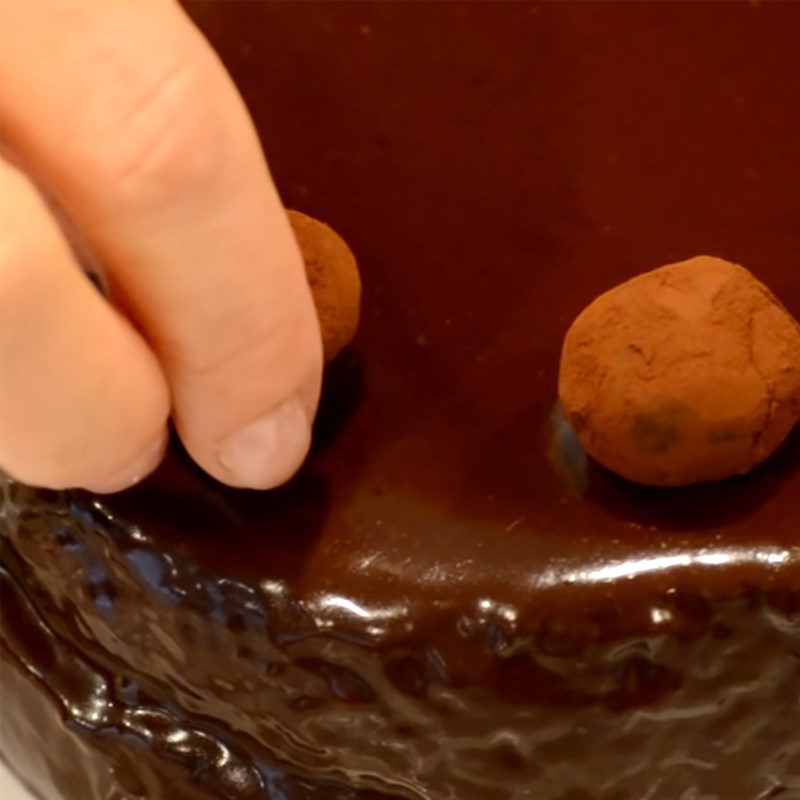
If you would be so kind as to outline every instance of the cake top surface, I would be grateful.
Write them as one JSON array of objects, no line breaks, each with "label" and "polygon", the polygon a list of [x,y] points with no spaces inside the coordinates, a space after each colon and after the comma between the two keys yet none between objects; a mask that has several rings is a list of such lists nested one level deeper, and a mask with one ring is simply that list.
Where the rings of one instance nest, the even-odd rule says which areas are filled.
[{"label": "cake top surface", "polygon": [[679,490],[648,489],[628,484],[586,461],[554,411],[562,337],[578,312],[599,293],[644,270],[706,252],[745,265],[770,287],[795,316],[800,315],[800,159],[799,77],[794,38],[800,7],[790,4],[684,5],[544,4],[245,3],[189,4],[189,11],[220,53],[250,106],[285,202],[334,225],[359,257],[364,283],[362,324],[355,344],[329,368],[313,456],[291,485],[269,494],[229,490],[204,478],[177,453],[143,486],[104,502],[114,514],[138,524],[159,544],[219,574],[246,581],[282,581],[331,612],[370,620],[392,608],[487,607],[533,613],[544,592],[564,606],[630,593],[656,597],[688,584],[736,594],[752,584],[782,589],[800,575],[800,440],[796,431],[773,459],[744,479]]}]

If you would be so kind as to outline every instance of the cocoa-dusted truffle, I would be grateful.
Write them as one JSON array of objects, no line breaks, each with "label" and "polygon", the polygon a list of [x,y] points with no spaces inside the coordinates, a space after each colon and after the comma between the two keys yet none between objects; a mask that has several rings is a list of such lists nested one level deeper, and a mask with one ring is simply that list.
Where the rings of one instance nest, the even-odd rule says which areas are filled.
[{"label": "cocoa-dusted truffle", "polygon": [[567,334],[562,353],[559,388],[562,406],[588,453],[606,467],[633,481],[651,485],[676,486],[721,479],[747,472],[774,452],[800,418],[800,325],[761,282],[744,268],[714,257],[701,256],[642,274],[600,296],[579,315]]},{"label": "cocoa-dusted truffle", "polygon": [[321,327],[325,360],[330,361],[349,343],[355,334],[359,319],[361,288],[360,276],[355,258],[345,241],[329,226],[301,212],[290,210],[288,216],[302,253],[308,278]]}]

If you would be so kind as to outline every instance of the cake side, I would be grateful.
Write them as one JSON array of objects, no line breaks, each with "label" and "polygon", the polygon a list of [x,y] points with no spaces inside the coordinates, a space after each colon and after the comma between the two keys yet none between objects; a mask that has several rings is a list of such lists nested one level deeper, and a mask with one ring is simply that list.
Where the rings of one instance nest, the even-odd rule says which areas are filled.
[{"label": "cake side", "polygon": [[223,731],[206,720],[192,720],[184,713],[150,699],[137,684],[94,663],[86,654],[58,636],[37,613],[18,582],[4,568],[0,570],[4,603],[0,657],[4,697],[3,735],[0,756],[26,780],[29,789],[44,800],[217,800],[250,800],[279,797],[288,800],[391,800],[383,795],[357,791],[333,782],[311,780],[254,759],[230,731]]},{"label": "cake side", "polygon": [[[332,620],[280,581],[252,585],[223,574],[208,574],[176,553],[159,550],[146,531],[110,515],[99,502],[77,495],[34,497],[23,487],[9,486],[3,512],[5,560],[48,634],[67,652],[114,678],[115,691],[126,686],[131,710],[139,708],[138,691],[190,736],[219,736],[252,764],[267,764],[291,780],[321,785],[319,798],[339,798],[335,791],[358,791],[429,800],[515,800],[535,796],[540,800],[583,797],[599,800],[635,796],[655,785],[668,798],[695,787],[725,800],[754,800],[780,788],[800,790],[800,712],[795,701],[800,689],[800,548],[769,568],[772,576],[725,593],[697,588],[665,593],[628,627],[619,622],[636,604],[615,601],[613,585],[597,591],[593,610],[582,609],[580,627],[554,607],[530,630],[513,623],[513,608],[487,600],[471,614],[439,608],[439,622],[416,630],[367,629],[357,618]],[[156,716],[146,740],[174,739],[176,732]],[[92,737],[109,725],[68,718],[68,723]],[[271,797],[263,787],[220,797]],[[21,664],[26,660],[12,634],[5,645]],[[265,779],[257,767],[252,786]]]}]

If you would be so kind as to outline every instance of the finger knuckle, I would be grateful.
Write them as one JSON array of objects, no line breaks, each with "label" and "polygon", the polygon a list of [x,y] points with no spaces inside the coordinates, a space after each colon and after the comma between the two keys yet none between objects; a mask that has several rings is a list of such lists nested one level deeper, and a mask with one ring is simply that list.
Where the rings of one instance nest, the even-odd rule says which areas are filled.
[{"label": "finger knuckle", "polygon": [[200,185],[212,175],[221,148],[220,115],[216,110],[218,92],[209,90],[209,84],[217,84],[215,72],[198,59],[182,59],[163,71],[157,80],[128,94],[109,120],[102,125],[103,133],[98,137],[96,120],[90,122],[89,129],[78,138],[87,173],[93,181],[92,194],[106,207],[152,206],[168,200],[178,188]]},{"label": "finger knuckle", "polygon": [[184,382],[194,385],[199,384],[226,382],[234,376],[279,375],[304,367],[305,355],[313,350],[313,342],[307,341],[308,324],[300,310],[285,306],[268,315],[260,314],[260,318],[242,322],[247,313],[229,316],[227,320],[220,318],[206,329],[218,332],[216,336],[188,342],[173,341],[170,359]]}]

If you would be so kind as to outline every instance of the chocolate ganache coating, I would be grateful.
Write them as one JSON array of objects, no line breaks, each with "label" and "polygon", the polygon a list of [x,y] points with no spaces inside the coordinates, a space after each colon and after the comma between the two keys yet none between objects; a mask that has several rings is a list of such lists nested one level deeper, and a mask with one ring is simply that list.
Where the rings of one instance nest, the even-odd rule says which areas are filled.
[{"label": "chocolate ganache coating", "polygon": [[555,407],[559,349],[570,322],[595,295],[646,269],[705,252],[746,264],[796,315],[800,314],[800,136],[797,4],[204,3],[186,6],[228,66],[252,111],[285,202],[333,225],[356,251],[364,280],[363,318],[356,342],[329,367],[313,452],[302,472],[280,491],[257,493],[224,488],[199,472],[176,444],[158,473],[130,492],[108,497],[38,491],[7,481],[3,484],[2,755],[33,790],[47,800],[757,800],[800,798],[800,438],[796,431],[773,458],[744,479],[674,490],[647,489],[616,478],[588,460]]}]

